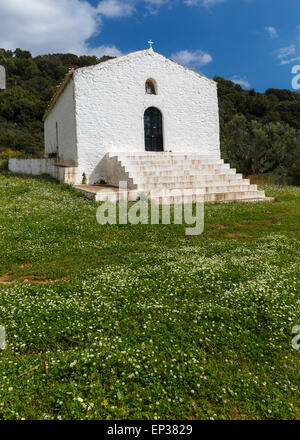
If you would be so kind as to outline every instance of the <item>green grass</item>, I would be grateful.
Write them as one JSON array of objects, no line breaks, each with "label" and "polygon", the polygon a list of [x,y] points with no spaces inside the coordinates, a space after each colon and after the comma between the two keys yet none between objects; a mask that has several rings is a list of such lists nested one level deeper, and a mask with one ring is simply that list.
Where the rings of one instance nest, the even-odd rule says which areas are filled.
[{"label": "green grass", "polygon": [[7,333],[7,348],[0,352],[0,419],[120,419],[126,418],[207,419],[299,419],[299,397],[300,373],[299,352],[292,348],[292,327],[300,324],[300,188],[266,186],[266,194],[277,199],[271,203],[240,203],[207,205],[205,209],[205,232],[199,237],[186,237],[183,225],[115,225],[100,226],[96,221],[97,203],[85,199],[68,186],[59,184],[50,179],[14,176],[4,171],[0,176],[0,324],[5,326]]}]

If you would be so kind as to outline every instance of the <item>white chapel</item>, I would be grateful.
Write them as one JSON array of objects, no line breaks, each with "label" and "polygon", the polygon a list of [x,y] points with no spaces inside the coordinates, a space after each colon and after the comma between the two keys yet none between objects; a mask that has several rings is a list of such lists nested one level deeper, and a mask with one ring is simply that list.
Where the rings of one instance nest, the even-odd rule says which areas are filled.
[{"label": "white chapel", "polygon": [[12,171],[36,174],[49,173],[61,180],[78,186],[104,185],[118,187],[120,181],[126,181],[130,190],[143,191],[179,188],[198,188],[204,191],[206,201],[255,200],[265,199],[265,195],[222,160],[220,154],[218,99],[216,82],[155,52],[152,47],[103,62],[93,66],[70,70],[56,91],[44,115],[45,139],[45,157],[41,160],[10,160],[9,166]]}]

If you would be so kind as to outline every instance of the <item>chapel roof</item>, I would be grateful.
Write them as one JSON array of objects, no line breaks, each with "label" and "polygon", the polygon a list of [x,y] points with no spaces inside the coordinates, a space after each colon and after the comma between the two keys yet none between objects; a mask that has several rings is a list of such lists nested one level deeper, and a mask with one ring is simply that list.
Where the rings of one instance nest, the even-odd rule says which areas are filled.
[{"label": "chapel roof", "polygon": [[75,71],[83,70],[92,69],[98,66],[106,65],[108,63],[113,63],[118,62],[121,58],[129,57],[135,54],[145,52],[143,53],[148,53],[157,55],[170,61],[176,64],[186,70],[192,72],[198,76],[212,82],[216,82],[215,81],[196,71],[181,64],[154,51],[152,47],[150,48],[141,50],[122,55],[118,57],[108,59],[97,64],[91,66],[87,66],[78,68],[74,68],[70,69],[68,73],[66,73],[64,79],[57,85],[54,93],[50,100],[43,117],[43,122],[45,120],[57,101],[59,97],[69,82],[73,77]]}]

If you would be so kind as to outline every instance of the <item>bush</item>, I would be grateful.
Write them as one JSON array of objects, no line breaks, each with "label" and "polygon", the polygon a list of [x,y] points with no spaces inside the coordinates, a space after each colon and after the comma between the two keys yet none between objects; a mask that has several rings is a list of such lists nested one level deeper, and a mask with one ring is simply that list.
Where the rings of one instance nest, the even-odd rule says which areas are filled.
[{"label": "bush", "polygon": [[221,148],[224,159],[230,162],[237,170],[245,175],[272,173],[283,183],[295,184],[298,180],[299,170],[299,163],[297,159],[300,155],[300,131],[282,122],[273,122],[266,124],[256,120],[248,121],[243,114],[236,114],[224,127],[221,138]]},{"label": "bush", "polygon": [[0,171],[7,171],[8,169],[8,159],[1,159],[0,157]]},{"label": "bush", "polygon": [[[19,158],[23,156],[21,152],[12,150],[10,149],[4,149],[4,150],[0,152],[0,160],[4,159],[8,159],[16,157],[20,157]],[[1,146],[0,149],[1,151]]]}]

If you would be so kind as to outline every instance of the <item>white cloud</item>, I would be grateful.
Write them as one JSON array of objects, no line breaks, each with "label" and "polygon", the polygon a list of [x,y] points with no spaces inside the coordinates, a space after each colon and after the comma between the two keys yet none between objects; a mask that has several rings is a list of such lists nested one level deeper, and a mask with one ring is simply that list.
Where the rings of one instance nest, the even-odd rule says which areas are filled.
[{"label": "white cloud", "polygon": [[297,42],[288,46],[280,48],[275,52],[275,56],[282,66],[283,65],[289,64],[300,61],[300,26],[297,26],[296,31],[297,29],[296,41]]},{"label": "white cloud", "polygon": [[[153,14],[157,14],[160,7],[168,5],[168,6],[172,6],[172,4],[171,0],[144,0],[146,9],[147,9],[148,13]],[[173,1],[173,6],[174,4],[174,0]]]},{"label": "white cloud", "polygon": [[294,44],[290,45],[291,46],[281,48],[276,51],[276,58],[279,60],[282,65],[291,63],[297,60],[299,58],[295,56],[297,54],[297,50],[295,45]]},{"label": "white cloud", "polygon": [[97,11],[106,17],[110,18],[123,17],[129,16],[133,14],[135,12],[135,8],[133,2],[129,1],[115,0],[104,0],[99,3],[99,4],[97,8]]},{"label": "white cloud", "polygon": [[[144,0],[147,11],[151,14],[157,14],[160,8],[160,7],[165,6],[172,7],[176,6],[179,2],[179,0]],[[209,7],[214,5],[218,3],[222,3],[228,1],[226,0],[180,0],[184,4],[188,6],[198,6]]]},{"label": "white cloud", "polygon": [[236,75],[229,79],[236,84],[238,84],[243,87],[247,89],[250,89],[251,86],[249,82],[246,78],[238,77],[240,76]]},{"label": "white cloud", "polygon": [[[103,20],[132,16],[136,11],[135,6],[139,3],[143,3],[148,13],[157,13],[159,8],[163,6],[174,7],[181,1],[187,5],[196,5],[209,6],[227,0],[98,0],[94,6],[86,0],[0,0],[0,47],[13,50],[18,47],[31,51],[33,55],[58,52],[71,52],[77,54],[102,54],[105,50],[107,55],[118,55],[122,53],[117,47],[103,43],[100,47],[91,48],[87,41],[101,32]],[[211,61],[211,55],[198,51],[194,52],[182,51],[175,55],[185,64],[196,66],[204,65]]]},{"label": "white cloud", "polygon": [[89,55],[95,55],[100,58],[101,57],[105,55],[115,57],[122,55],[122,53],[116,46],[112,45],[113,46],[107,46],[103,45],[92,49],[88,49],[86,53],[84,54]]},{"label": "white cloud", "polygon": [[277,57],[278,59],[282,59],[287,57],[296,53],[296,49],[295,45],[290,45],[290,46],[282,48],[280,48],[277,52]]},{"label": "white cloud", "polygon": [[268,33],[269,34],[269,38],[272,39],[278,38],[278,33],[275,27],[271,26],[267,26],[266,28],[265,26],[265,29]]},{"label": "white cloud", "polygon": [[227,0],[184,0],[184,3],[189,6],[194,6],[199,5],[207,7],[212,6],[218,3],[222,3],[226,1]]},{"label": "white cloud", "polygon": [[205,65],[211,62],[213,58],[212,57],[211,55],[201,50],[192,51],[186,50],[182,50],[175,53],[171,56],[173,60],[192,68],[200,67]]},{"label": "white cloud", "polygon": [[29,50],[35,55],[40,54],[58,52],[71,52],[77,54],[103,54],[103,50],[111,51],[107,55],[115,53],[121,54],[119,50],[113,46],[101,46],[97,48],[90,48],[87,42],[90,38],[100,32],[102,22],[101,15],[98,9],[84,0],[25,0],[10,0],[8,1],[0,1],[0,47],[7,49],[14,49],[18,47]]},{"label": "white cloud", "polygon": [[166,4],[170,2],[170,0],[144,0],[146,4],[153,5],[151,6],[159,7]]},{"label": "white cloud", "polygon": [[227,0],[202,0],[202,4],[205,6],[211,6],[218,3],[222,3],[226,1]]},{"label": "white cloud", "polygon": [[300,56],[296,56],[298,57],[294,57],[289,59],[285,59],[281,60],[281,65],[284,65],[294,63],[300,61]]},{"label": "white cloud", "polygon": [[84,55],[95,55],[99,58],[103,57],[105,55],[112,57],[118,57],[122,55],[122,53],[120,49],[119,49],[115,46],[106,46],[105,45],[101,46],[95,47],[91,49],[89,48],[85,51]]}]

